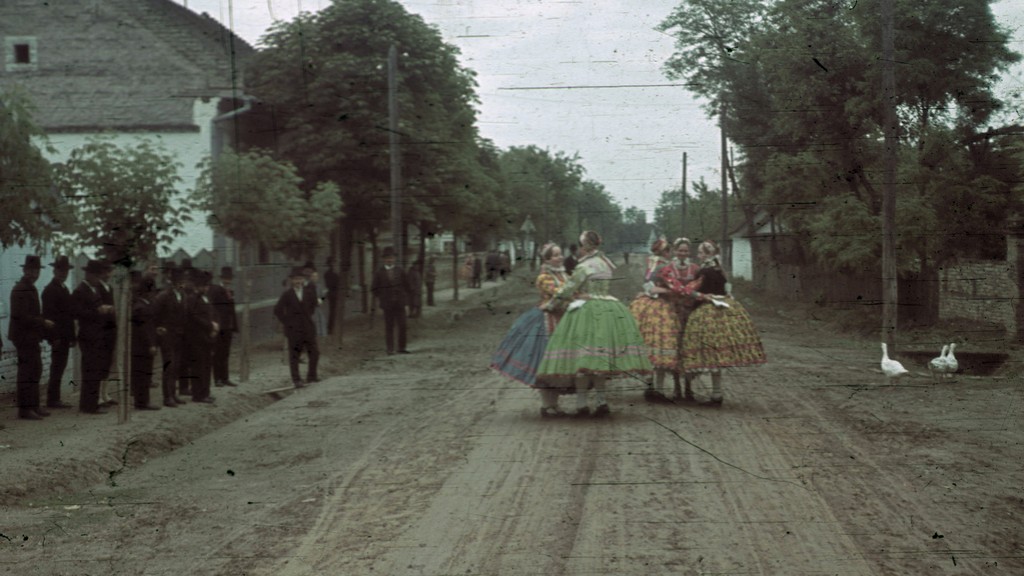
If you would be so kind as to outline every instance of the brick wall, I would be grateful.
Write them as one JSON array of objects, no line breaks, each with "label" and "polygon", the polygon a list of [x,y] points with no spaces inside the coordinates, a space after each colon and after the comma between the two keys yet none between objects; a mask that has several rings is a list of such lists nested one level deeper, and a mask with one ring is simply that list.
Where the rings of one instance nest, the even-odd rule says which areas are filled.
[{"label": "brick wall", "polygon": [[1002,324],[1006,327],[1008,334],[1016,334],[1015,309],[1019,292],[1016,267],[1010,261],[989,261],[965,260],[945,268],[940,272],[939,319],[968,319]]}]

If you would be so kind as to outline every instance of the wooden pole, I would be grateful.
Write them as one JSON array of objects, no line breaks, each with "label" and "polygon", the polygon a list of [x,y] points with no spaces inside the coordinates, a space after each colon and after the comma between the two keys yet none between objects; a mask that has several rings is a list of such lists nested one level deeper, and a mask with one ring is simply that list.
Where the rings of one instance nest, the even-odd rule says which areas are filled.
[{"label": "wooden pole", "polygon": [[116,354],[114,373],[119,375],[119,383],[117,393],[118,403],[118,424],[124,424],[130,420],[129,402],[130,394],[131,356],[130,332],[131,320],[131,287],[130,274],[128,268],[121,266],[116,266],[116,277],[117,297],[115,302],[117,323],[117,344],[115,348]]},{"label": "wooden pole", "polygon": [[686,220],[687,198],[687,153],[683,151],[682,162],[681,200],[681,226],[680,237],[686,237]]},{"label": "wooden pole", "polygon": [[727,142],[725,124],[725,113],[726,109],[724,102],[720,104],[721,159],[721,206],[722,212],[721,216],[722,224],[720,250],[721,264],[725,267],[729,267],[729,259],[727,247],[728,237],[728,186],[727,173],[728,169]]},{"label": "wooden pole", "polygon": [[397,264],[404,269],[405,267],[401,220],[402,216],[401,207],[402,193],[400,144],[399,140],[398,97],[397,93],[398,87],[397,48],[391,44],[388,54],[388,88],[389,132],[391,200],[391,223],[392,245],[395,250]]},{"label": "wooden pole", "polygon": [[899,126],[896,111],[896,97],[894,71],[894,21],[892,0],[883,0],[881,8],[883,32],[882,36],[883,88],[885,120],[885,144],[886,154],[884,170],[884,180],[882,214],[883,232],[882,263],[882,291],[883,303],[882,338],[887,344],[890,355],[895,352],[895,335],[897,327],[897,308],[898,294],[895,239],[896,230],[895,221],[896,199],[896,166],[898,151]]}]

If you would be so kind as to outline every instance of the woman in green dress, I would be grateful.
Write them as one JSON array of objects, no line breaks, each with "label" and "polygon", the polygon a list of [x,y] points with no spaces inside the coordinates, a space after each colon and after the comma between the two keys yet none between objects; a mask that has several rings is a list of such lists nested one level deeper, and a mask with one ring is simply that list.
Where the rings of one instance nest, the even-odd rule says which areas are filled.
[{"label": "woman in green dress", "polygon": [[565,306],[568,300],[567,311],[552,334],[538,370],[538,381],[546,381],[552,384],[575,381],[577,403],[576,416],[586,416],[591,414],[589,403],[590,388],[594,391],[596,405],[593,415],[599,417],[609,415],[605,386],[609,378],[626,375],[642,377],[650,373],[652,368],[644,341],[628,308],[609,293],[608,288],[615,266],[599,249],[601,242],[600,236],[594,231],[586,231],[580,236],[581,256],[572,275],[549,302],[549,306]]}]

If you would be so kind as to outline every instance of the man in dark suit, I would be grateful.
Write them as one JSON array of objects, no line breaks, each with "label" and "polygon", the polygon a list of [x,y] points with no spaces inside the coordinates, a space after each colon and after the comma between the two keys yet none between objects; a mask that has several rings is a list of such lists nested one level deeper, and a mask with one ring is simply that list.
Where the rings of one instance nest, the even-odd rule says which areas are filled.
[{"label": "man in dark suit", "polygon": [[204,270],[195,270],[193,274],[194,293],[186,299],[186,323],[185,330],[188,335],[188,355],[189,373],[191,377],[190,389],[193,401],[201,403],[213,403],[214,399],[210,394],[212,349],[219,330],[218,324],[214,318],[214,310],[207,295],[212,275]]},{"label": "man in dark suit", "polygon": [[164,407],[175,407],[186,402],[176,395],[176,388],[184,359],[186,342],[185,333],[186,307],[185,309],[184,272],[176,267],[169,267],[168,274],[169,286],[159,293],[154,301],[154,320],[159,343],[162,362],[162,387]]},{"label": "man in dark suit", "polygon": [[289,367],[293,384],[297,389],[304,386],[299,371],[299,358],[303,350],[307,352],[308,362],[307,382],[318,382],[317,367],[319,352],[315,327],[312,316],[317,303],[305,288],[305,277],[302,268],[294,268],[289,275],[289,286],[280,296],[274,308],[274,315],[282,323],[289,347]]},{"label": "man in dark suit", "polygon": [[156,292],[156,281],[154,275],[135,274],[133,271],[131,321],[131,386],[135,409],[140,410],[159,410],[158,406],[150,405],[150,385],[153,375],[154,360],[157,349],[157,339],[154,318],[153,296]]},{"label": "man in dark suit", "polygon": [[213,378],[216,386],[236,386],[229,378],[229,362],[233,333],[238,332],[238,323],[232,286],[233,282],[233,267],[225,266],[221,268],[220,283],[209,286],[207,294],[214,311],[214,318],[220,327],[213,348]]},{"label": "man in dark suit", "polygon": [[386,345],[387,355],[395,354],[395,332],[397,327],[397,349],[399,353],[409,353],[406,347],[407,333],[405,308],[408,301],[408,293],[409,287],[405,272],[396,263],[395,253],[393,247],[385,247],[381,253],[382,264],[373,275],[372,284],[372,292],[377,299],[384,316]]},{"label": "man in dark suit", "polygon": [[103,278],[109,276],[111,269],[105,264],[96,260],[89,260],[84,269],[86,276],[85,280],[77,286],[72,295],[79,328],[78,340],[82,358],[82,385],[79,406],[81,412],[91,414],[102,414],[107,412],[99,406],[100,384],[109,374],[114,351],[112,343],[116,341],[116,320],[114,306],[105,302],[105,291]]},{"label": "man in dark suit", "polygon": [[12,289],[10,299],[10,320],[8,338],[15,346],[17,354],[17,380],[16,397],[19,418],[38,420],[50,413],[40,407],[40,393],[39,386],[42,374],[41,348],[40,343],[47,331],[53,328],[54,323],[44,318],[41,311],[39,295],[35,285],[41,270],[41,262],[38,256],[28,255],[23,266],[23,276]]},{"label": "man in dark suit", "polygon": [[54,327],[46,333],[46,337],[51,347],[50,370],[47,391],[47,408],[68,408],[72,406],[61,401],[61,390],[63,377],[68,361],[70,349],[76,345],[74,305],[70,292],[65,283],[71,267],[67,256],[61,256],[51,265],[54,269],[53,279],[42,291],[42,313],[44,317],[54,323]]}]

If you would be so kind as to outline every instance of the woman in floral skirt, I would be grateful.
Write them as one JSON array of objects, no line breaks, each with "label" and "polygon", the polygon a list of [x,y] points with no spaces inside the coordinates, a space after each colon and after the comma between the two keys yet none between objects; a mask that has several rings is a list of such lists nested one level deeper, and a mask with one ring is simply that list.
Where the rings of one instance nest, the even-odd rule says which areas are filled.
[{"label": "woman in floral skirt", "polygon": [[644,290],[631,304],[630,309],[648,350],[648,357],[653,367],[654,377],[644,394],[645,399],[652,402],[669,402],[665,392],[665,376],[670,373],[678,373],[680,321],[677,309],[677,301],[682,296],[685,287],[680,281],[675,267],[671,259],[671,245],[664,239],[657,239],[651,247],[651,256],[647,261]]},{"label": "woman in floral skirt", "polygon": [[[678,370],[673,373],[674,387],[673,400],[677,402],[692,403],[696,401],[692,391],[692,375],[683,372],[683,343],[688,317],[697,304],[694,293],[699,287],[700,283],[697,279],[697,275],[700,269],[699,265],[690,261],[691,248],[689,238],[681,237],[673,242],[674,254],[673,263],[678,279],[684,286],[683,295],[675,300],[677,314],[679,319],[680,335],[678,340],[677,359]],[[681,376],[685,387],[681,386]]]},{"label": "woman in floral skirt", "polygon": [[605,385],[609,378],[623,375],[642,376],[650,373],[651,366],[642,337],[628,308],[611,295],[608,290],[615,266],[599,249],[601,237],[595,231],[586,231],[580,236],[581,256],[573,274],[548,305],[552,307],[568,303],[565,314],[552,334],[538,372],[538,379],[547,382],[557,382],[567,385],[575,379],[577,404],[576,416],[590,415],[589,401],[590,389],[594,390],[596,405],[593,416],[607,416],[610,412],[606,397]]},{"label": "woman in floral skirt", "polygon": [[541,417],[553,417],[566,415],[558,407],[558,394],[571,392],[572,382],[555,383],[537,382],[537,370],[546,349],[549,337],[562,315],[564,308],[549,305],[554,296],[567,280],[562,263],[561,248],[551,242],[541,249],[542,262],[541,271],[536,280],[536,286],[540,293],[540,303],[523,314],[517,319],[499,346],[491,361],[490,368],[508,378],[528,385],[539,390],[542,402]]},{"label": "woman in floral skirt", "polygon": [[689,316],[684,334],[682,352],[684,369],[688,374],[711,373],[712,389],[710,399],[703,404],[711,406],[719,406],[723,403],[722,381],[722,369],[762,364],[767,361],[761,340],[748,313],[739,302],[726,293],[726,277],[719,263],[717,246],[709,240],[702,242],[698,248],[698,257],[701,261],[701,268],[697,275],[700,285],[699,292],[695,293],[698,305]]}]

